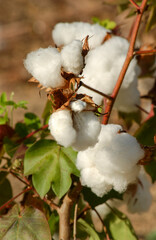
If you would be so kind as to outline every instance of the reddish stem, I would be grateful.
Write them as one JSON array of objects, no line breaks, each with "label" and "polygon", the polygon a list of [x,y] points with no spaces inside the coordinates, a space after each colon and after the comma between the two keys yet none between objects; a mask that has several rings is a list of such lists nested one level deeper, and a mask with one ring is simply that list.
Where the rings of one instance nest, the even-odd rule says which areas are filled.
[{"label": "reddish stem", "polygon": [[103,119],[102,124],[107,124],[111,113],[114,102],[117,96],[119,91],[125,75],[129,65],[133,57],[134,47],[137,35],[141,20],[142,16],[146,6],[147,0],[143,0],[141,5],[139,8],[138,14],[137,14],[135,22],[133,29],[132,34],[128,51],[127,56],[121,71],[115,86],[112,93],[111,98],[112,96],[113,100],[109,99],[108,101],[107,99],[107,105],[105,109],[105,114],[106,112],[109,114],[105,115],[104,115]]},{"label": "reddish stem", "polygon": [[29,186],[30,187],[28,187],[24,190],[18,194],[14,197],[12,198],[0,207],[0,211],[6,207],[18,197],[23,194],[31,190],[33,188]]},{"label": "reddish stem", "polygon": [[132,54],[135,56],[136,55],[149,54],[153,54],[151,55],[156,54],[156,50],[154,49],[152,50],[148,50],[136,51]]},{"label": "reddish stem", "polygon": [[129,0],[133,5],[133,7],[134,5],[136,9],[140,11],[140,8],[138,4],[133,0]]}]

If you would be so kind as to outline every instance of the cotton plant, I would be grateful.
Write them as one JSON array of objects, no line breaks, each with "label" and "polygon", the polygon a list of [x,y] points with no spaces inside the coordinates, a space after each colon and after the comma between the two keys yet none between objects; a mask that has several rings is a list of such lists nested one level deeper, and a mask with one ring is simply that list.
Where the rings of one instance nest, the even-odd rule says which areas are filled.
[{"label": "cotton plant", "polygon": [[[46,107],[44,114],[46,125],[34,131],[32,135],[48,127],[47,131],[43,132],[34,144],[29,147],[24,160],[24,171],[25,177],[32,175],[33,192],[35,188],[35,196],[39,197],[50,206],[53,217],[48,221],[50,225],[54,218],[60,227],[59,234],[59,239],[71,240],[70,228],[78,223],[78,228],[86,230],[87,235],[94,233],[92,238],[97,238],[98,233],[92,230],[92,222],[88,223],[84,220],[88,210],[92,209],[97,218],[101,220],[113,213],[112,208],[118,207],[116,198],[127,205],[129,211],[133,213],[147,211],[151,203],[150,186],[141,165],[151,161],[151,152],[148,156],[148,147],[144,147],[145,143],[140,144],[137,139],[140,133],[133,136],[126,132],[121,125],[108,123],[112,109],[115,108],[119,111],[129,113],[136,112],[140,103],[140,94],[137,88],[138,77],[141,71],[134,53],[134,43],[120,36],[115,36],[113,32],[99,25],[80,22],[66,23],[57,23],[52,31],[52,36],[56,47],[41,48],[28,54],[24,61],[24,66],[32,76],[31,81],[38,83],[38,87],[46,91],[50,107]],[[74,230],[72,238],[76,239],[76,230]],[[103,239],[107,236],[107,232],[101,235]],[[74,208],[74,217],[69,218]],[[125,218],[119,217],[118,221],[124,221]],[[133,48],[133,54],[129,50]],[[59,218],[55,219],[56,213]],[[52,226],[50,230],[54,231]],[[27,186],[31,185],[30,181]],[[29,138],[29,134],[25,139]],[[53,237],[57,236],[53,233]]]}]

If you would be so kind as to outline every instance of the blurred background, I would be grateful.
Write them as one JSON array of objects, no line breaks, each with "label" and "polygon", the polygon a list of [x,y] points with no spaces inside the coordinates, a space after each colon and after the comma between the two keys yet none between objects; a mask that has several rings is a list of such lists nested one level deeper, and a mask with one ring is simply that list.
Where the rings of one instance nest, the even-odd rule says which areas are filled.
[{"label": "blurred background", "polygon": [[[70,0],[0,0],[0,95],[4,90],[9,98],[11,92],[14,92],[14,100],[17,101],[24,100],[28,101],[28,110],[40,116],[41,116],[46,100],[46,95],[43,91],[39,95],[39,91],[34,84],[28,83],[27,80],[31,77],[25,69],[23,65],[23,60],[28,53],[41,47],[47,47],[50,45],[54,46],[51,36],[51,32],[55,24],[59,22],[66,22],[79,21],[92,22],[92,17],[95,16],[102,20],[107,18],[116,22],[120,27],[121,35],[127,37],[135,16],[126,19],[127,14],[124,10],[123,14],[118,15],[118,10],[116,5],[106,4],[101,0],[77,0],[79,1]],[[149,212],[141,215],[129,215],[133,225],[136,230],[140,240],[143,240],[145,235],[153,230],[156,230],[156,197],[155,186],[153,186],[152,190],[154,198],[153,204]],[[144,44],[152,44],[155,42],[156,32],[156,28],[146,34],[141,26],[138,39]],[[24,111],[25,110],[17,110],[16,112],[14,121],[21,121]],[[148,84],[144,83],[143,86],[146,90]],[[106,2],[112,3],[112,0]]]}]

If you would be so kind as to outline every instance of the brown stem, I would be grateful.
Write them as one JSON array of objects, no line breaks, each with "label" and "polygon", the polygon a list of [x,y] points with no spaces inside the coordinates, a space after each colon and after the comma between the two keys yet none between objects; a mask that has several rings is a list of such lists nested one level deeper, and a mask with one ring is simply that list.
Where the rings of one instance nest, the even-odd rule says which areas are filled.
[{"label": "brown stem", "polygon": [[58,209],[59,217],[59,239],[62,240],[70,240],[70,221],[71,209],[74,203],[77,199],[81,191],[82,187],[80,183],[81,182],[79,182],[76,187],[67,194],[65,196],[63,200],[63,202],[59,210]]},{"label": "brown stem", "polygon": [[106,236],[106,240],[110,240],[109,235],[107,231],[107,229],[103,221],[103,220],[97,210],[95,208],[92,210],[94,210],[101,222],[103,226],[104,231]]},{"label": "brown stem", "polygon": [[112,97],[106,94],[91,87],[85,84],[81,81],[80,80],[80,85],[94,92],[95,92],[100,95],[108,99],[112,100]]},{"label": "brown stem", "polygon": [[78,204],[79,203],[76,203],[74,211],[74,217],[73,230],[73,240],[76,240],[76,235],[77,229],[76,228],[77,218]]},{"label": "brown stem", "polygon": [[135,51],[133,54],[133,56],[138,55],[142,55],[142,54],[146,55],[150,54],[148,55],[152,54],[152,55],[156,54],[156,49],[152,49],[154,50],[145,50]]},{"label": "brown stem", "polygon": [[30,133],[25,137],[19,140],[19,142],[22,142],[27,139],[31,137],[38,132],[47,128],[48,128],[48,124],[45,125],[38,129]]},{"label": "brown stem", "polygon": [[33,188],[29,186],[27,188],[18,194],[14,197],[12,198],[0,207],[0,211],[6,207],[18,197],[23,194],[31,190]]},{"label": "brown stem", "polygon": [[140,110],[145,113],[148,114],[150,113],[143,108],[137,104],[135,106]]},{"label": "brown stem", "polygon": [[108,99],[107,101],[107,105],[104,111],[109,113],[106,115],[104,115],[102,123],[105,124],[107,124],[111,113],[114,102],[117,96],[119,91],[125,75],[131,61],[133,57],[134,47],[137,35],[141,20],[142,16],[146,6],[147,0],[143,0],[141,5],[139,8],[138,14],[137,14],[135,22],[133,29],[132,34],[128,51],[127,56],[121,71],[119,75],[118,79],[114,88],[111,96],[113,99],[114,100]]},{"label": "brown stem", "polygon": [[140,10],[140,8],[138,4],[133,0],[129,0],[133,5],[133,7],[134,5],[136,9],[139,10]]}]

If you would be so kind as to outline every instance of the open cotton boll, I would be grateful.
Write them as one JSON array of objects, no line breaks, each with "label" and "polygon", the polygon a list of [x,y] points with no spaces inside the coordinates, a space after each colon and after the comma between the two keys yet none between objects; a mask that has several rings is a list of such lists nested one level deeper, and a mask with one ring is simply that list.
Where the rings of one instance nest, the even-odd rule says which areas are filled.
[{"label": "open cotton boll", "polygon": [[[102,45],[90,51],[87,55],[85,61],[85,67],[82,74],[84,83],[106,94],[111,94],[114,88],[120,73],[126,57],[129,45],[128,41],[126,39],[119,37],[113,37],[108,40]],[[128,88],[131,83],[135,80],[139,73],[139,68],[136,59],[133,59],[130,64],[125,76],[121,89]],[[98,105],[102,103],[103,97],[96,93],[81,86],[78,91],[78,93],[84,93],[92,97],[94,101]]]},{"label": "open cotton boll", "polygon": [[86,149],[87,147],[95,145],[95,144],[97,141],[98,136],[100,132],[101,126],[100,122],[98,118],[93,112],[89,111],[83,111],[79,113],[73,113],[73,123],[75,130],[76,128],[77,134],[76,140],[75,143],[71,146],[73,146],[75,150],[80,151]]},{"label": "open cotton boll", "polygon": [[60,46],[62,45],[66,45],[73,41],[74,40],[79,40],[81,41],[85,39],[88,34],[89,36],[89,46],[90,48],[94,48],[100,45],[104,39],[105,35],[106,37],[107,32],[111,32],[107,29],[106,29],[98,24],[91,24],[83,22],[74,22],[70,23],[60,23],[56,24],[52,32],[52,37],[56,45]]},{"label": "open cotton boll", "polygon": [[71,113],[69,110],[61,110],[56,112],[55,112],[50,116],[49,123],[49,129],[51,134],[55,139],[58,143],[66,147],[70,146],[75,142],[76,138],[76,131],[73,127],[73,123]]},{"label": "open cotton boll", "polygon": [[[111,130],[111,123],[109,127],[109,125],[105,125],[101,130],[100,135],[102,131],[103,131],[102,135],[105,136],[105,129],[107,136],[109,133],[109,138],[104,137],[105,141],[103,144],[101,151],[98,152],[98,156],[96,160],[95,159],[96,166],[100,171],[104,171],[105,173],[105,161],[102,161],[102,157],[103,159],[104,157],[109,164],[111,169],[112,166],[114,170],[122,172],[122,171],[127,172],[138,163],[138,161],[144,157],[144,152],[137,141],[136,138],[125,132],[118,133],[118,132],[112,134],[112,131],[113,130],[115,129],[113,124],[112,128]],[[133,150],[133,155],[132,152],[132,148]],[[117,124],[117,128],[118,130],[118,126]]]},{"label": "open cotton boll", "polygon": [[77,112],[81,112],[82,111],[87,107],[87,103],[83,101],[79,100],[75,101],[72,101],[70,104],[70,108],[71,106],[72,111]]},{"label": "open cotton boll", "polygon": [[137,188],[135,194],[133,192],[129,192],[127,191],[124,195],[124,200],[126,201],[127,205],[128,211],[132,213],[140,213],[148,211],[148,210],[150,207],[152,201],[152,197],[150,192],[150,188],[151,184],[148,179],[143,169],[142,170],[139,175],[139,180],[137,186]]},{"label": "open cotton boll", "polygon": [[82,47],[82,42],[78,40],[75,40],[68,44],[69,45],[64,46],[61,52],[61,58],[62,64],[64,71],[69,72],[71,72],[76,75],[80,74],[81,70],[82,72],[83,64]]},{"label": "open cotton boll", "polygon": [[60,54],[56,48],[49,47],[44,49],[42,48],[41,48],[28,54],[25,60],[24,61],[24,65],[28,72],[32,74],[33,77],[37,79],[40,83],[41,84],[46,87],[50,87],[54,88],[63,86],[64,85],[64,81],[62,77],[61,76],[61,58]]},{"label": "open cotton boll", "polygon": [[54,112],[51,116],[49,120],[49,127],[51,134],[55,139],[58,143],[66,147],[71,146],[76,150],[83,150],[91,146],[95,145],[96,142],[101,128],[101,125],[97,116],[95,116],[93,112],[86,111],[78,112],[72,112],[69,110],[59,110],[61,111]]},{"label": "open cotton boll", "polygon": [[112,187],[113,186],[106,182],[104,176],[101,175],[98,170],[94,167],[90,168],[86,168],[81,171],[81,175],[80,177],[82,185],[86,186],[91,188],[92,192],[94,192],[97,196],[101,197],[105,194],[109,192],[112,188]]},{"label": "open cotton boll", "polygon": [[[85,169],[96,169],[100,179],[106,183],[120,193],[126,190],[128,185],[135,182],[139,172],[140,167],[137,165],[138,161],[144,157],[144,153],[136,139],[127,133],[122,132],[123,128],[119,125],[111,124],[103,125],[102,124],[101,129],[97,142],[94,146],[87,149],[78,153],[77,160],[76,164],[81,173],[82,185],[84,184],[91,187],[92,191],[99,196],[102,196],[106,191],[104,187],[104,191],[102,185],[95,186],[91,185],[89,177],[84,176],[84,171],[86,170],[89,176],[90,171]],[[94,183],[94,175],[93,176],[92,183]],[[101,188],[101,194],[100,191],[100,186]],[[95,179],[97,179],[96,175]]]}]

